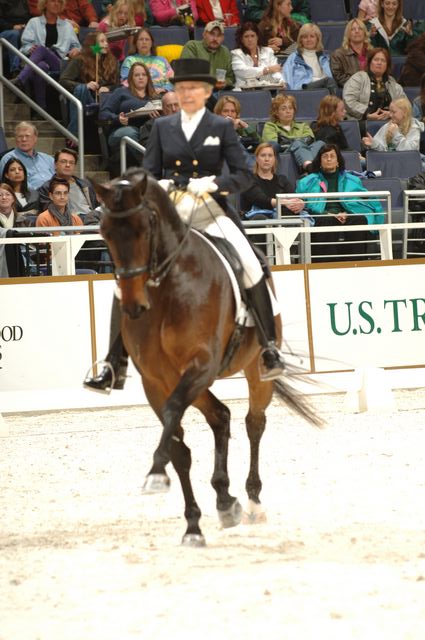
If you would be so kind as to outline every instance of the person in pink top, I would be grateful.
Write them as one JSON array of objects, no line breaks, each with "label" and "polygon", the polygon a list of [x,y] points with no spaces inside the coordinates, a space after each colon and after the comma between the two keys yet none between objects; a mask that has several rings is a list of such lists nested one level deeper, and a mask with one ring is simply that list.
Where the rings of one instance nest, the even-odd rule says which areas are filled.
[{"label": "person in pink top", "polygon": [[150,8],[156,23],[162,26],[167,26],[173,24],[184,24],[185,20],[185,15],[191,15],[195,24],[198,19],[198,12],[195,0],[149,0]]},{"label": "person in pink top", "polygon": [[[98,24],[98,30],[107,33],[112,30],[118,29],[122,27],[135,27],[136,23],[133,5],[129,0],[117,0],[106,17]],[[110,50],[120,63],[125,59],[126,44],[131,38],[125,38],[114,41],[111,41],[109,45]]]},{"label": "person in pink top", "polygon": [[236,26],[240,24],[240,15],[237,7],[236,0],[196,0],[196,3],[200,21],[205,24],[215,20],[221,21],[227,26]]},{"label": "person in pink top", "polygon": [[358,18],[366,22],[373,18],[377,16],[378,6],[378,0],[361,0],[358,6]]}]

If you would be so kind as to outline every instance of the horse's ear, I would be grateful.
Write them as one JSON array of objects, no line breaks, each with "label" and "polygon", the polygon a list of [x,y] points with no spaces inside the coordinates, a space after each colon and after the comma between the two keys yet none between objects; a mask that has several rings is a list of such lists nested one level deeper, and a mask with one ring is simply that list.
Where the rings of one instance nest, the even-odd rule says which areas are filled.
[{"label": "horse's ear", "polygon": [[140,196],[144,195],[146,192],[148,184],[148,176],[145,172],[143,176],[141,179],[137,184],[137,188],[139,192]]}]

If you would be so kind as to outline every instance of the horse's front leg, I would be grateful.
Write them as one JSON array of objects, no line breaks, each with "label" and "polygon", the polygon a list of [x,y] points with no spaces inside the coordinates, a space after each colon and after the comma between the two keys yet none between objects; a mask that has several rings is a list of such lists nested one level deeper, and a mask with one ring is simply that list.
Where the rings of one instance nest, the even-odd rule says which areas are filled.
[{"label": "horse's front leg", "polygon": [[215,446],[214,468],[211,483],[217,495],[216,505],[221,524],[224,528],[235,526],[241,521],[242,515],[242,507],[237,499],[229,494],[228,457],[228,446],[230,435],[230,412],[228,408],[214,396],[211,392],[208,391],[198,398],[194,404],[204,415],[214,434]]}]

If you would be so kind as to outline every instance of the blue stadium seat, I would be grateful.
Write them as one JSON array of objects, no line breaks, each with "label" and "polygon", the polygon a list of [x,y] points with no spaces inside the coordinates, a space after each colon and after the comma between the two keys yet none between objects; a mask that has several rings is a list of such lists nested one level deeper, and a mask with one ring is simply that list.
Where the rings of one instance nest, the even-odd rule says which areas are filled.
[{"label": "blue stadium seat", "polygon": [[300,177],[297,165],[293,157],[292,153],[278,153],[278,165],[277,172],[286,176],[288,180],[292,183],[295,189],[296,182]]},{"label": "blue stadium seat", "polygon": [[349,170],[359,172],[363,171],[362,170],[358,151],[341,151],[343,157],[345,161],[345,166],[346,170]]},{"label": "blue stadium seat", "polygon": [[254,118],[257,120],[268,120],[270,115],[271,105],[271,93],[267,90],[254,90],[252,91],[220,91],[218,95],[220,97],[224,95],[230,95],[236,98],[241,105],[241,118]]},{"label": "blue stadium seat", "polygon": [[358,120],[345,120],[340,123],[341,128],[347,140],[349,147],[356,150],[360,152],[361,150],[361,136],[359,124]]},{"label": "blue stadium seat", "polygon": [[392,68],[391,76],[392,75],[397,81],[401,73],[403,67],[406,61],[407,57],[406,55],[402,55],[398,56],[394,55],[395,56],[391,56]]},{"label": "blue stadium seat", "polygon": [[324,89],[304,90],[284,90],[285,95],[292,95],[295,97],[297,104],[297,110],[295,118],[298,120],[313,120],[317,119],[318,115],[319,104],[323,97],[329,95],[328,89],[322,88]]},{"label": "blue stadium seat", "polygon": [[175,25],[171,25],[166,27],[156,26],[149,27],[154,39],[155,45],[176,44],[180,44],[184,45],[190,38],[188,29],[184,26]]},{"label": "blue stadium seat", "polygon": [[381,171],[383,177],[387,178],[394,177],[405,179],[412,177],[422,171],[422,165],[421,156],[419,151],[378,151],[368,150],[366,158],[366,164],[367,170],[375,171],[377,170]]},{"label": "blue stadium seat", "polygon": [[425,3],[420,0],[404,0],[403,7],[403,15],[408,19],[421,20],[425,20]]},{"label": "blue stadium seat", "polygon": [[322,33],[324,49],[329,52],[331,52],[340,47],[341,47],[344,33],[346,26],[346,20],[345,22],[333,23],[320,24],[318,25]]},{"label": "blue stadium seat", "polygon": [[[390,191],[391,195],[391,200],[392,222],[402,222],[403,212],[403,185],[401,181],[398,177],[392,177],[389,178],[362,179],[363,186],[369,191]],[[385,202],[382,202],[383,209],[385,210]]]},{"label": "blue stadium seat", "polygon": [[333,0],[332,2],[328,2],[325,0],[310,0],[311,18],[312,22],[323,22],[346,21],[348,16],[347,13],[344,0]]},{"label": "blue stadium seat", "polygon": [[415,98],[419,96],[420,92],[420,88],[419,86],[413,87],[415,86],[404,86],[403,89],[406,95],[412,103]]},{"label": "blue stadium seat", "polygon": [[370,120],[366,120],[366,128],[367,132],[374,136],[381,127],[385,125],[388,121],[389,120],[382,121]]}]

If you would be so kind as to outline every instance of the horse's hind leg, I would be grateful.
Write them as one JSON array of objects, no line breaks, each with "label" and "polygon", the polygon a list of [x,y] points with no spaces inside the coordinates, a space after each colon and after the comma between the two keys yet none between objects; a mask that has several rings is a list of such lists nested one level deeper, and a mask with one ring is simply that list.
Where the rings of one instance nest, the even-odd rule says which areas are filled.
[{"label": "horse's hind leg", "polygon": [[216,504],[221,525],[225,528],[235,526],[241,521],[242,515],[242,509],[238,500],[229,494],[229,481],[227,461],[228,461],[228,444],[230,436],[230,412],[228,408],[214,396],[211,392],[207,391],[198,398],[194,404],[203,414],[212,430],[214,435],[215,445],[214,468],[211,483],[216,492],[217,496]]},{"label": "horse's hind leg", "polygon": [[248,506],[243,516],[244,523],[258,523],[266,521],[266,514],[260,500],[260,493],[262,488],[262,484],[259,472],[259,461],[260,443],[265,430],[266,420],[265,410],[271,401],[273,390],[272,382],[259,382],[255,364],[255,370],[252,379],[247,371],[246,373],[250,391],[249,400],[249,409],[245,420],[247,433],[250,444],[250,462],[249,473],[246,482],[246,489],[248,496]]}]

